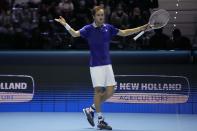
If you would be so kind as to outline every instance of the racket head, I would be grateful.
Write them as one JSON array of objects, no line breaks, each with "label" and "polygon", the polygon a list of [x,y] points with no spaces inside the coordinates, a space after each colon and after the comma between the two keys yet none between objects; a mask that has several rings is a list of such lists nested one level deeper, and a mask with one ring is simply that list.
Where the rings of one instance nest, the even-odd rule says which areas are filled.
[{"label": "racket head", "polygon": [[156,11],[150,16],[149,20],[149,24],[152,30],[153,29],[158,29],[163,27],[167,25],[170,19],[170,15],[166,10],[162,9],[161,9],[157,11]]}]

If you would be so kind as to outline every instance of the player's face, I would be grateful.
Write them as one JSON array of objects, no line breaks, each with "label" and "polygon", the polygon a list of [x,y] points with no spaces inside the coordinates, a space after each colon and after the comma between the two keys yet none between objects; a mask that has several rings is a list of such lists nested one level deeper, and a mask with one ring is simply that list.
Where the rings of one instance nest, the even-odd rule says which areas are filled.
[{"label": "player's face", "polygon": [[102,25],[104,23],[105,19],[104,10],[103,9],[99,9],[101,10],[97,11],[94,17],[94,22],[95,20],[96,24]]}]

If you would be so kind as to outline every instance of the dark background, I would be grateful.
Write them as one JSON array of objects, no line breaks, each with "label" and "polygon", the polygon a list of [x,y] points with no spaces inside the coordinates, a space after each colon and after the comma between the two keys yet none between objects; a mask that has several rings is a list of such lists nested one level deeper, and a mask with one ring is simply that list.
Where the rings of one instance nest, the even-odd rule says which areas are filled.
[{"label": "dark background", "polygon": [[[68,32],[58,23],[54,21],[54,18],[58,18],[59,16],[63,16],[73,29],[78,30],[84,26],[93,22],[91,11],[95,5],[99,5],[104,7],[106,11],[106,23],[109,23],[113,25],[117,28],[122,29],[134,28],[143,25],[147,23],[151,12],[159,8],[158,0],[40,0],[40,2],[36,2],[33,0],[26,0],[26,2],[20,2],[16,0],[0,0],[0,50],[88,50],[88,46],[87,41],[81,38],[72,38]],[[134,35],[123,38],[124,37],[114,37],[111,43],[111,49],[114,50],[174,50],[190,50],[195,48],[195,35],[192,39],[182,34],[181,29],[182,27],[173,28],[172,26],[174,21],[173,22],[174,11],[168,10],[171,14],[171,20],[166,28],[172,28],[168,31],[164,33],[160,30],[147,33],[137,41],[133,40]],[[191,25],[196,23],[190,23]]]}]

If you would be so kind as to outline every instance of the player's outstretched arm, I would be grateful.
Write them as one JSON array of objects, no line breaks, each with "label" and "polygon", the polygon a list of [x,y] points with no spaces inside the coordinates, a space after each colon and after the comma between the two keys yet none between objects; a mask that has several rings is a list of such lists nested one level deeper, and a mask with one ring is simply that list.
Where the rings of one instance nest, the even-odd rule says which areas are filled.
[{"label": "player's outstretched arm", "polygon": [[119,30],[118,34],[116,35],[123,36],[125,36],[123,37],[131,35],[138,32],[142,31],[148,28],[149,26],[149,24],[145,24],[145,25],[135,28],[131,29]]},{"label": "player's outstretched arm", "polygon": [[57,19],[54,20],[64,26],[73,37],[80,37],[80,32],[78,31],[76,31],[69,26],[66,22],[64,18],[61,16]]}]

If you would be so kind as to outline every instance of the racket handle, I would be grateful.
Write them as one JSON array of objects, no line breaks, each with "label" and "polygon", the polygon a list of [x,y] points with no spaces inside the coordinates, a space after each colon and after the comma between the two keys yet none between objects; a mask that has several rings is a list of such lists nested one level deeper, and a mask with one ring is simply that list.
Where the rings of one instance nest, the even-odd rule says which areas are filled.
[{"label": "racket handle", "polygon": [[137,36],[136,36],[133,38],[135,41],[145,33],[145,31],[140,32]]}]

